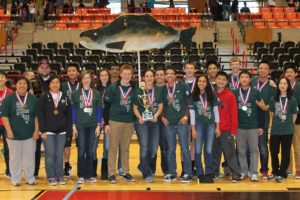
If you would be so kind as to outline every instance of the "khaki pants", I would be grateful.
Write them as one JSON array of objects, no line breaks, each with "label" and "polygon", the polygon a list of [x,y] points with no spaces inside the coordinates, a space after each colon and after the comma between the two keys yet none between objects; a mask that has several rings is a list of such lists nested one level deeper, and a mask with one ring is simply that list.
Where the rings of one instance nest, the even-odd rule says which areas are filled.
[{"label": "khaki pants", "polygon": [[120,147],[121,162],[122,166],[123,172],[125,174],[129,172],[129,148],[133,131],[134,125],[133,123],[129,123],[113,121],[109,121],[110,127],[109,140],[108,161],[108,172],[109,176],[115,175],[116,169],[116,163],[118,151],[119,145]]},{"label": "khaki pants", "polygon": [[297,123],[294,127],[293,144],[292,142],[294,153],[294,157],[293,155],[292,148],[291,151],[290,162],[288,170],[288,172],[293,173],[293,160],[295,160],[295,165],[296,173],[299,174],[300,174],[300,125],[297,125]]}]

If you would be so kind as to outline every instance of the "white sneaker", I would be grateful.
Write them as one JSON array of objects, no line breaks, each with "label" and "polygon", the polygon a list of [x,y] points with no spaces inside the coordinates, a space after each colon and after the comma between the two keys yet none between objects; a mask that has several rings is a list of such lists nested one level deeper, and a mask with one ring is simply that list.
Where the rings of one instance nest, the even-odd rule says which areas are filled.
[{"label": "white sneaker", "polygon": [[300,179],[300,174],[297,174],[293,177],[296,179]]},{"label": "white sneaker", "polygon": [[85,180],[83,179],[85,178],[82,177],[78,178],[77,183],[82,184],[83,184]]},{"label": "white sneaker", "polygon": [[252,174],[250,180],[252,182],[258,182],[258,175],[256,174]]}]

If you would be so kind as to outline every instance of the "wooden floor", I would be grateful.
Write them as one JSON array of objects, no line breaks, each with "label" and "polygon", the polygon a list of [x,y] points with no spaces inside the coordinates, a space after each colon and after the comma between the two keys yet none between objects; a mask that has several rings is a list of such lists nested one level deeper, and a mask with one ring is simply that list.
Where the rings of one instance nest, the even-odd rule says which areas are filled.
[{"label": "wooden floor", "polygon": [[[81,185],[81,190],[88,191],[96,190],[99,191],[117,191],[121,190],[128,191],[145,191],[147,190],[156,191],[209,191],[213,192],[220,191],[231,191],[235,192],[244,191],[248,191],[252,192],[257,191],[300,191],[300,180],[296,180],[292,178],[288,178],[288,180],[283,183],[277,183],[270,181],[259,180],[257,183],[253,183],[247,180],[234,184],[228,179],[216,179],[214,184],[198,184],[196,180],[195,180],[188,184],[183,184],[179,181],[168,183],[163,182],[162,177],[162,173],[160,169],[160,157],[158,158],[157,171],[154,183],[150,184],[145,182],[142,178],[141,175],[137,169],[137,165],[139,162],[139,146],[136,142],[132,142],[130,149],[130,171],[136,180],[136,182],[132,183],[126,182],[117,177],[117,184],[109,184],[108,181],[100,181],[97,183],[86,183]],[[71,159],[70,161],[73,169],[71,178],[67,180],[67,185],[63,186],[49,186],[45,177],[44,156],[42,159],[39,177],[37,180],[38,185],[32,186],[26,185],[24,180],[18,188],[11,185],[9,180],[5,175],[5,164],[3,155],[0,156],[0,200],[5,199],[5,200],[12,199],[31,199],[43,193],[43,191],[52,191],[57,190],[70,191],[76,184],[76,176],[77,150],[74,144],[72,147]],[[98,158],[101,158],[102,154],[102,143],[100,143],[98,149]],[[181,166],[178,165],[178,172],[181,172]],[[177,160],[180,160],[179,155],[178,150],[177,155]],[[100,166],[98,166],[98,174],[100,174]]]}]

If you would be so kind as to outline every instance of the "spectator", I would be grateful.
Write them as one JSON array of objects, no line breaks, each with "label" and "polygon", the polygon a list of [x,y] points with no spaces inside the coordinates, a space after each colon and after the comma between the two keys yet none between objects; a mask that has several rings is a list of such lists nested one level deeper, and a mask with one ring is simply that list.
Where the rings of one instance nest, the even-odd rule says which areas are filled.
[{"label": "spectator", "polygon": [[229,21],[231,8],[230,5],[230,0],[223,0],[223,5],[222,10],[223,20],[228,21]]},{"label": "spectator", "polygon": [[34,22],[35,8],[35,1],[33,0],[31,0],[29,4],[29,22]]},{"label": "spectator", "polygon": [[250,13],[250,10],[248,6],[247,8],[247,4],[245,1],[244,3],[244,7],[241,8],[240,13]]},{"label": "spectator", "polygon": [[77,7],[81,8],[85,8],[85,6],[83,2],[83,0],[80,0],[79,2],[79,6]]},{"label": "spectator", "polygon": [[231,7],[231,11],[232,19],[235,20],[237,19],[238,9],[238,4],[239,4],[238,0],[233,0]]}]

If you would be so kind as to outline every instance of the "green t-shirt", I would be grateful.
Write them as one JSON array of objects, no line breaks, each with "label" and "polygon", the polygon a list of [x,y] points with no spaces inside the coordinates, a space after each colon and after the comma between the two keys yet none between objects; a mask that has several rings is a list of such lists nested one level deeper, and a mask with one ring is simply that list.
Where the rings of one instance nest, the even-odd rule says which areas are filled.
[{"label": "green t-shirt", "polygon": [[[258,109],[261,109],[256,105],[256,100],[260,101],[261,99],[260,93],[254,88],[249,86],[248,90],[247,91],[243,91],[241,87],[233,91],[236,97],[238,106],[238,128],[241,129],[257,129],[259,125],[258,120]],[[242,98],[240,94],[240,90],[241,88],[242,95],[244,99],[245,100],[246,100],[248,92],[251,87],[250,95],[249,93],[249,98],[246,104],[247,109],[244,112],[243,107],[243,105]]]},{"label": "green t-shirt", "polygon": [[[251,81],[251,86],[255,88],[260,91],[261,98],[267,106],[268,105],[269,105],[271,100],[276,94],[277,89],[274,87],[270,86],[270,79],[263,87],[263,83],[259,83],[259,86],[258,84],[258,76],[254,77],[253,77]],[[265,115],[264,119],[265,123],[264,129],[265,127],[265,129],[269,127],[270,117],[269,111],[264,111]],[[258,86],[259,87],[261,88],[259,90]]]},{"label": "green t-shirt", "polygon": [[93,96],[92,105],[86,109],[84,103],[84,98],[82,94],[82,89],[74,91],[72,95],[73,108],[74,107],[75,107],[77,111],[76,114],[76,120],[77,118],[76,126],[81,127],[92,127],[97,125],[97,121],[96,108],[100,106],[102,106],[101,101],[100,93],[95,89],[92,89],[93,93]]},{"label": "green t-shirt", "polygon": [[[182,117],[184,117],[187,111],[188,99],[187,99],[189,94],[188,89],[185,83],[180,82],[176,82],[176,84],[173,99],[171,102],[168,97],[168,90],[167,86],[164,86],[163,91],[163,99],[165,108],[164,111],[164,117],[166,117],[171,125],[177,125]],[[171,87],[169,92],[172,94],[173,88],[174,87]]]},{"label": "green t-shirt", "polygon": [[[135,92],[133,87],[129,86],[121,86],[116,83],[118,82],[115,82],[109,87],[105,96],[105,101],[109,102],[110,104],[109,119],[113,121],[124,122],[134,122],[133,106],[134,92]],[[121,87],[123,92],[126,97],[124,101],[119,86]],[[126,95],[127,91],[130,90],[127,97]]]},{"label": "green t-shirt", "polygon": [[[210,124],[215,122],[215,119],[213,107],[218,105],[219,103],[218,97],[214,94],[214,101],[212,102],[207,102],[207,108],[206,115],[204,111],[204,106],[200,98],[196,101],[194,101],[192,96],[189,97],[189,105],[190,109],[195,110],[196,125],[197,123],[204,124]],[[205,103],[206,99],[206,94],[204,93],[205,94],[201,94],[202,98]]]},{"label": "green t-shirt", "polygon": [[296,83],[293,90],[293,94],[295,97],[297,101],[297,105],[299,105],[300,103],[300,85],[299,81],[296,81]]},{"label": "green t-shirt", "polygon": [[[67,96],[70,100],[71,102],[72,100],[72,93],[77,90],[78,90],[79,86],[79,84],[77,81],[75,84],[71,84],[68,80],[67,82],[63,83],[61,87],[61,90],[63,94],[67,95]],[[69,86],[70,86],[72,91],[70,91]]]},{"label": "green t-shirt", "polygon": [[[145,94],[147,95],[148,99],[151,99],[150,101],[148,100],[148,101],[150,104],[150,110],[153,114],[153,115],[157,112],[159,103],[160,104],[163,103],[162,96],[162,89],[163,88],[154,86],[154,98],[152,99],[152,90],[148,93],[146,90]],[[140,96],[144,94],[143,90],[139,88],[139,89],[136,90],[134,97],[133,104],[137,106],[138,106],[139,113],[142,115],[142,114],[145,110],[145,108],[142,102],[143,102]],[[153,101],[152,105],[151,106],[151,101]]]},{"label": "green t-shirt", "polygon": [[[293,114],[297,114],[298,112],[298,108],[296,99],[293,97],[289,100],[288,101],[287,109],[285,114],[282,113],[280,104],[278,100],[275,101],[275,97],[274,96],[270,102],[270,111],[273,112],[273,120],[271,132],[272,135],[289,135],[293,134],[294,130],[293,121]],[[285,105],[286,97],[284,98],[281,97],[282,101],[282,104]]]},{"label": "green t-shirt", "polygon": [[[23,111],[22,106],[18,100],[15,93],[13,93],[9,95],[3,100],[1,107],[1,117],[8,117],[12,130],[14,134],[14,140],[25,140],[33,137],[33,135],[35,128],[35,117],[37,117],[37,98],[33,95],[29,93],[28,94],[24,109]],[[23,100],[21,96],[21,100],[24,101],[24,98]]]}]

